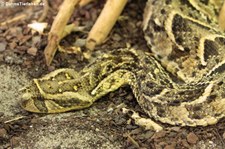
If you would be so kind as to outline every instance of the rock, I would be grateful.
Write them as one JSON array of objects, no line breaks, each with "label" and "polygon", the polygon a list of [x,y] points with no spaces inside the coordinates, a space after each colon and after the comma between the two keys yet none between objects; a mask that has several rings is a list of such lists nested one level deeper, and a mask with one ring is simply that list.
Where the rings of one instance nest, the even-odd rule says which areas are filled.
[{"label": "rock", "polygon": [[0,45],[0,52],[1,52],[5,51],[7,43],[3,42],[1,42]]},{"label": "rock", "polygon": [[36,56],[37,52],[37,48],[33,47],[32,47],[28,49],[27,52],[29,54],[33,56]]},{"label": "rock", "polygon": [[165,137],[167,132],[163,130],[162,131],[156,132],[153,137],[155,139],[156,139],[160,138]]},{"label": "rock", "polygon": [[195,144],[196,144],[197,140],[198,142],[198,137],[195,135],[196,134],[192,132],[187,135],[187,139],[188,143]]},{"label": "rock", "polygon": [[3,128],[1,128],[0,131],[0,138],[6,138],[7,134],[7,131]]},{"label": "rock", "polygon": [[182,139],[181,142],[184,147],[189,148],[190,148],[190,146],[187,141],[186,139]]},{"label": "rock", "polygon": [[33,124],[37,124],[39,120],[37,118],[33,118],[32,120],[31,118],[31,123]]},{"label": "rock", "polygon": [[170,129],[176,132],[179,132],[181,128],[182,127],[173,127]]},{"label": "rock", "polygon": [[10,142],[13,147],[17,147],[19,144],[21,140],[21,138],[19,137],[12,137],[10,140]]},{"label": "rock", "polygon": [[172,145],[166,145],[164,149],[175,149],[175,147],[172,143]]},{"label": "rock", "polygon": [[113,40],[117,41],[121,41],[122,39],[122,37],[118,34],[114,34],[113,38],[112,36]]},{"label": "rock", "polygon": [[86,40],[84,39],[77,39],[74,44],[74,46],[80,47],[84,47],[86,43]]},{"label": "rock", "polygon": [[41,42],[41,36],[33,36],[32,39],[32,45],[35,46]]},{"label": "rock", "polygon": [[154,132],[152,131],[147,131],[145,134],[145,139],[147,139],[151,138],[154,134]]},{"label": "rock", "polygon": [[138,134],[139,134],[143,131],[141,127],[140,127],[136,129],[135,129],[130,132],[131,135]]},{"label": "rock", "polygon": [[18,44],[14,41],[10,43],[9,44],[10,49],[15,49],[17,45]]}]

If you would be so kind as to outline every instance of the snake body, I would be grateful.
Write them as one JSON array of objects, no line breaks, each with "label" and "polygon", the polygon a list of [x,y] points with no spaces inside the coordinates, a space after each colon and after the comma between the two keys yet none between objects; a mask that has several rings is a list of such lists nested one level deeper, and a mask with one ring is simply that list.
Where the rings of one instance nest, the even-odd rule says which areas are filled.
[{"label": "snake body", "polygon": [[103,55],[79,72],[69,68],[55,70],[41,78],[33,80],[23,96],[22,107],[26,110],[39,113],[56,113],[85,108],[90,106],[97,100],[110,92],[112,92],[124,85],[129,85],[133,92],[138,103],[144,111],[151,118],[157,121],[173,125],[186,126],[204,126],[214,124],[219,120],[225,116],[225,39],[224,32],[219,29],[216,17],[223,2],[222,0],[218,1],[208,0],[189,0],[185,1],[181,0],[149,0],[146,5],[143,30],[145,34],[145,38],[153,54],[145,52],[140,49],[125,48],[123,49],[117,49]]}]

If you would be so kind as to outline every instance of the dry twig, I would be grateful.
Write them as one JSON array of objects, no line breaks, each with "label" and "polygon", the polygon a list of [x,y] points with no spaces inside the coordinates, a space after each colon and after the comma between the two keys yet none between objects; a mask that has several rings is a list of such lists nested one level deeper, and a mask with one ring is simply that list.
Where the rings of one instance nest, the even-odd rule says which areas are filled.
[{"label": "dry twig", "polygon": [[96,45],[101,44],[105,39],[111,30],[125,6],[127,2],[127,0],[108,0],[105,5],[101,13],[91,30],[88,36],[86,43],[86,47],[91,50],[93,50],[94,49]]},{"label": "dry twig", "polygon": [[54,56],[57,49],[57,46],[60,41],[62,38],[63,32],[66,25],[68,21],[74,10],[75,6],[77,6],[80,0],[65,0],[61,6],[61,7],[52,25],[48,38],[48,44],[45,49],[44,53],[45,55],[46,63],[48,66],[50,65],[52,61]]},{"label": "dry twig", "polygon": [[43,9],[43,13],[42,14],[38,20],[38,22],[42,22],[46,17],[48,13],[49,9],[49,7],[48,0],[44,0],[44,4],[45,4]]},{"label": "dry twig", "polygon": [[12,122],[17,121],[26,117],[27,116],[20,116],[6,121],[4,122],[5,124],[8,123]]},{"label": "dry twig", "polygon": [[4,26],[11,23],[21,20],[23,20],[28,16],[26,14],[22,14],[20,15],[19,15],[11,19],[5,21],[1,23],[0,22],[0,26]]},{"label": "dry twig", "polygon": [[140,148],[140,146],[136,140],[135,142],[135,139],[129,134],[126,135],[128,139],[135,147]]},{"label": "dry twig", "polygon": [[95,0],[81,0],[79,4],[80,7],[82,7]]}]

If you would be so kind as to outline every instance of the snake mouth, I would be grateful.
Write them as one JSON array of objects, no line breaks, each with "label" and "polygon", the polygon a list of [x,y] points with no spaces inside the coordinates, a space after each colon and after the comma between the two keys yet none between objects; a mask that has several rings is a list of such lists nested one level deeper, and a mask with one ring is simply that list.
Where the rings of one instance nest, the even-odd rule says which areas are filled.
[{"label": "snake mouth", "polygon": [[75,110],[83,109],[89,107],[93,104],[91,101],[85,101],[78,98],[64,99],[65,100],[59,99],[46,99],[43,97],[39,95],[40,96],[36,96],[29,92],[27,92],[23,94],[21,103],[20,103],[22,108],[30,112],[39,113],[57,113],[70,111]]},{"label": "snake mouth", "polygon": [[45,101],[43,100],[39,100],[42,98],[38,98],[30,92],[29,91],[31,90],[27,90],[26,93],[25,93],[22,95],[22,99],[20,103],[21,107],[27,111],[37,113],[48,113],[48,110],[46,106],[45,105]]},{"label": "snake mouth", "polygon": [[41,96],[36,85],[35,85],[33,81],[31,84],[22,90],[21,90],[23,94],[22,93],[22,97],[20,103],[21,107],[27,111],[37,113],[48,113],[47,110],[48,109],[44,106],[44,102],[43,100],[39,100],[38,96]]},{"label": "snake mouth", "polygon": [[35,105],[35,101],[32,99],[26,99],[22,98],[22,100],[20,104],[22,108],[26,110],[27,111],[37,113],[46,113],[47,111],[46,110],[42,111]]},{"label": "snake mouth", "polygon": [[64,105],[66,104],[59,103],[53,100],[47,100],[29,99],[23,99],[21,103],[21,107],[30,112],[39,113],[57,113],[66,112],[74,110],[78,110],[86,108],[91,106],[93,104],[90,102],[84,102],[68,105]]}]

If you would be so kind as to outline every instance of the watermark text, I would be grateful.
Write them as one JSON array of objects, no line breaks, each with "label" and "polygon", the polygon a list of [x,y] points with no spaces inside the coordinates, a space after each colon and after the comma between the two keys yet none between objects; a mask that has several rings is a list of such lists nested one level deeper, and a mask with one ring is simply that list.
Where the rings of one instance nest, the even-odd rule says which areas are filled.
[{"label": "watermark text", "polygon": [[21,6],[25,7],[23,6],[44,6],[44,3],[42,2],[37,3],[33,2],[5,2],[0,0],[0,7],[10,7]]}]

